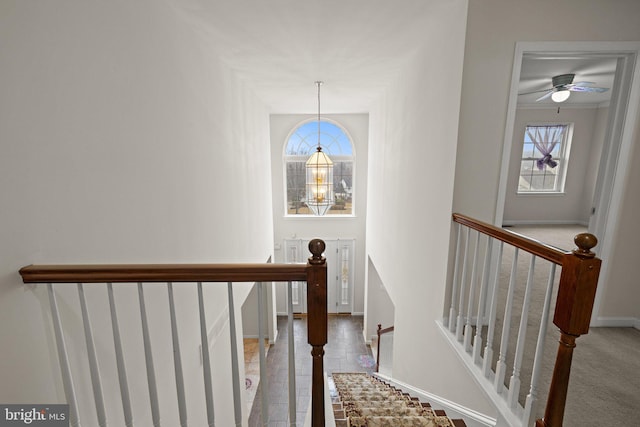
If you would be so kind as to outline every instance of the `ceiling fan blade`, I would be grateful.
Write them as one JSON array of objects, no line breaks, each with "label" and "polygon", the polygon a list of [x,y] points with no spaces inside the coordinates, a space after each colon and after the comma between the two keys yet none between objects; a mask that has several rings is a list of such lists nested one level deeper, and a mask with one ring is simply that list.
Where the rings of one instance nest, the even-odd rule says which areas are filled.
[{"label": "ceiling fan blade", "polygon": [[571,85],[567,85],[567,87],[572,86],[590,86],[595,84],[596,83],[592,82],[580,81],[582,82],[578,82]]},{"label": "ceiling fan blade", "polygon": [[537,102],[538,102],[546,99],[550,97],[556,91],[552,89],[553,90],[549,90],[546,94],[539,98],[534,101]]},{"label": "ceiling fan blade", "polygon": [[553,91],[553,88],[548,88],[539,90],[531,91],[520,93],[517,95],[527,95],[537,93],[545,92],[549,91]]},{"label": "ceiling fan blade", "polygon": [[596,87],[592,87],[574,86],[567,89],[571,90],[569,91],[576,92],[595,92],[600,93],[605,92],[609,90],[609,88]]}]

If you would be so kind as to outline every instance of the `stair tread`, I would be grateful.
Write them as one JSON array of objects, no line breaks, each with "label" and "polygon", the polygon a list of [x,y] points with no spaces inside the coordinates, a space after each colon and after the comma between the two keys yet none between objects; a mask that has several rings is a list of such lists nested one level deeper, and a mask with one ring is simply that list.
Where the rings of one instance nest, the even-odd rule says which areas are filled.
[{"label": "stair tread", "polygon": [[466,427],[463,420],[452,420],[446,416],[445,411],[432,409],[430,404],[423,402],[373,376],[366,373],[334,373],[330,383],[335,389],[334,398],[339,399],[347,421],[347,427]]}]

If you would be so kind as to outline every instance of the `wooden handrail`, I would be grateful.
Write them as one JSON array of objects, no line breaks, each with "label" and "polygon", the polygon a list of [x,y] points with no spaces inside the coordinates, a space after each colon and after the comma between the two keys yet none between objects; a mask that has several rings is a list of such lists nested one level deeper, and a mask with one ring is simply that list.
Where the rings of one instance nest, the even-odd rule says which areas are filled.
[{"label": "wooden handrail", "polygon": [[554,263],[561,265],[566,255],[571,254],[571,252],[560,249],[528,237],[495,226],[458,213],[453,213],[453,221],[461,224],[514,246]]},{"label": "wooden handrail", "polygon": [[380,349],[381,335],[395,331],[394,330],[394,326],[392,326],[382,329],[382,325],[378,323],[377,328],[377,343],[376,364],[376,372],[379,372],[380,353]]},{"label": "wooden handrail", "polygon": [[112,265],[31,265],[24,267],[19,271],[24,283],[67,283],[144,282],[230,282],[279,281],[305,281],[307,277],[307,265],[303,264],[114,264]]},{"label": "wooden handrail", "polygon": [[383,329],[381,328],[381,324],[378,324],[378,335],[381,335],[395,331],[394,330],[394,326],[391,326]]},{"label": "wooden handrail", "polygon": [[325,427],[324,390],[324,371],[323,364],[324,346],[327,342],[327,271],[326,261],[322,254],[325,249],[325,243],[319,239],[314,239],[309,244],[309,249],[312,255],[306,264],[140,264],[88,265],[31,265],[21,268],[19,272],[24,283],[107,283],[124,282],[128,283],[145,282],[261,282],[284,281],[307,281],[308,342],[311,346],[312,366],[311,427]]},{"label": "wooden handrail", "polygon": [[579,233],[574,239],[577,248],[572,251],[565,251],[532,239],[461,214],[453,213],[453,221],[463,225],[554,263],[563,266],[560,278],[553,323],[560,329],[560,340],[546,406],[544,418],[536,420],[536,427],[561,427],[565,409],[572,358],[576,338],[588,332],[595,299],[596,289],[602,261],[590,250],[597,245],[597,239],[592,233]]}]

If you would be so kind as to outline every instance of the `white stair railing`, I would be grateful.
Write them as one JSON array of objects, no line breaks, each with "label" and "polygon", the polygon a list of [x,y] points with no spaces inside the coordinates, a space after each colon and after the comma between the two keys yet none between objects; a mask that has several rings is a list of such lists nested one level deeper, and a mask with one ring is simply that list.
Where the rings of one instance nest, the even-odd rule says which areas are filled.
[{"label": "white stair railing", "polygon": [[[544,419],[537,413],[542,365],[554,287],[558,283],[559,301],[554,322],[561,332],[561,342],[568,342],[587,332],[600,262],[590,250],[597,242],[594,236],[584,233],[576,236],[577,249],[572,252],[561,250],[459,214],[454,214],[455,249],[451,287],[451,297],[441,329],[510,426],[518,426],[561,427],[573,346],[561,344],[562,355],[557,357]],[[544,280],[544,269],[549,269],[546,287],[535,283]],[[537,337],[535,344],[526,338],[530,333]],[[556,273],[558,265],[562,271],[558,282]],[[535,294],[535,301],[545,299],[542,303],[531,304]],[[497,332],[501,338],[496,342]],[[525,397],[522,390],[529,391]],[[477,272],[482,265],[482,273]]]},{"label": "white stair railing", "polygon": [[[266,305],[264,286],[265,282],[286,282],[290,294],[292,281],[310,281],[308,329],[313,363],[312,388],[312,427],[324,427],[324,385],[322,357],[327,328],[326,301],[326,264],[321,256],[324,243],[316,239],[309,264],[180,265],[118,266],[29,266],[20,270],[25,283],[47,283],[53,325],[64,390],[69,409],[70,426],[143,425],[148,416],[154,426],[216,425],[218,415],[240,427],[243,423],[243,392],[240,386],[240,357],[237,346],[234,283],[251,281],[256,284],[258,298],[258,318],[262,425],[270,425],[264,313]],[[229,366],[213,366],[207,309],[203,288],[207,286],[223,290],[213,282],[226,282],[227,300],[229,340],[225,346],[230,353]],[[289,303],[289,425],[297,426],[293,310]],[[230,379],[233,397],[233,407],[216,405],[214,399],[216,388],[225,390],[227,382],[219,383],[216,373]],[[184,331],[199,329],[198,337],[201,357],[200,380],[194,377],[193,354],[192,333],[185,337]],[[130,296],[137,283],[138,308],[118,306],[115,294],[122,292]],[[152,306],[145,290],[153,291],[159,287],[166,288],[168,310],[162,313],[164,302],[154,298]],[[83,334],[74,337],[72,323],[77,317],[81,317]],[[144,360],[145,370],[126,368],[138,357]],[[69,299],[69,283],[75,283],[78,300]],[[131,344],[137,329],[141,332],[141,347]],[[173,382],[167,382],[169,369],[167,359],[173,364]],[[140,387],[143,383],[148,392],[148,396],[140,396]],[[119,394],[104,391],[116,384]],[[86,400],[84,390],[90,390],[94,400]],[[62,316],[59,300],[61,295],[65,296]],[[189,307],[197,305],[197,314],[193,317],[186,313],[194,313]],[[168,342],[158,335],[159,329],[166,333]],[[122,318],[128,319],[127,328],[122,328]],[[113,282],[123,282],[115,292]],[[95,297],[106,291],[104,300]],[[77,390],[82,390],[80,405]],[[185,294],[194,301],[185,301]],[[105,351],[112,344],[113,352]],[[112,410],[121,406],[122,412]],[[173,384],[176,392],[171,397]],[[187,320],[196,320],[192,326]]]}]

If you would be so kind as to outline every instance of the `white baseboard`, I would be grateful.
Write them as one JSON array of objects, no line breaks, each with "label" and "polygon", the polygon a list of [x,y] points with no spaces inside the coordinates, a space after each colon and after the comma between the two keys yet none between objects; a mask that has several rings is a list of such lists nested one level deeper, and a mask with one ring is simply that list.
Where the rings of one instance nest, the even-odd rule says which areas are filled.
[{"label": "white baseboard", "polygon": [[511,220],[503,219],[502,224],[504,226],[532,225],[577,225],[588,226],[588,222],[577,220]]},{"label": "white baseboard", "polygon": [[370,345],[372,341],[370,340],[372,339],[367,339],[367,337],[365,332],[363,329],[362,333],[364,341],[366,345]]},{"label": "white baseboard", "polygon": [[421,401],[425,401],[431,403],[432,407],[436,409],[444,409],[448,417],[453,419],[462,418],[468,427],[495,427],[497,420],[444,398],[425,391],[410,385],[381,374],[374,374],[389,383],[399,388],[413,396],[418,397]]},{"label": "white baseboard", "polygon": [[364,316],[364,312],[352,312],[351,315],[354,316]]},{"label": "white baseboard", "polygon": [[640,330],[640,318],[628,317],[598,317],[592,320],[590,326],[593,327],[632,327]]}]

